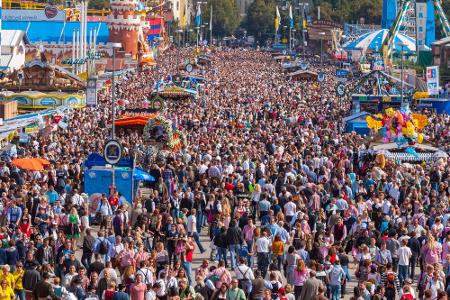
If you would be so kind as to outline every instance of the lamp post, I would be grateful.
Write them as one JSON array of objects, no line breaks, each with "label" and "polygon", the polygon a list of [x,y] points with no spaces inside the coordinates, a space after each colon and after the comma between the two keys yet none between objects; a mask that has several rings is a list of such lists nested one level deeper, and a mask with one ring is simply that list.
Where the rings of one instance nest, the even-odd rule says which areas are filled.
[{"label": "lamp post", "polygon": [[116,49],[118,49],[122,48],[122,44],[120,43],[111,43],[110,47],[112,48],[113,52],[112,65],[113,63],[112,78],[112,131],[111,138],[114,139],[115,137],[115,55]]},{"label": "lamp post", "polygon": [[293,30],[292,28],[292,47],[293,45],[295,50],[296,36],[296,31],[298,31],[294,28]]},{"label": "lamp post", "polygon": [[309,3],[301,2],[303,3],[298,3],[298,6],[296,6],[296,9],[301,10],[301,17],[302,41],[302,49],[303,61],[305,58],[305,52],[306,42],[306,38],[305,36],[307,31],[305,27],[304,28],[305,18],[305,7],[307,8],[309,7]]},{"label": "lamp post", "polygon": [[[343,67],[343,63],[342,56],[343,50],[341,46],[341,43],[339,43],[340,49],[339,48],[339,52],[341,55],[341,61]],[[344,43],[346,38],[348,37],[345,35],[341,35],[341,39],[342,43]],[[347,59],[348,61],[348,56]]]},{"label": "lamp post", "polygon": [[199,33],[200,27],[195,27],[196,33],[197,31],[196,38],[196,45],[198,48],[199,42]]},{"label": "lamp post", "polygon": [[188,32],[188,42],[190,47],[191,41],[191,37],[192,33],[194,30],[193,29],[189,29]]},{"label": "lamp post", "polygon": [[323,36],[325,36],[325,32],[324,33],[323,31],[318,33],[320,36],[320,47],[321,49],[320,52],[321,50],[320,55],[320,63],[322,66],[323,62]]},{"label": "lamp post", "polygon": [[203,34],[205,26],[205,24],[203,24],[199,27],[201,27],[200,32],[200,38],[201,40],[199,41],[203,42],[204,38],[203,40]]},{"label": "lamp post", "polygon": [[[195,24],[199,26],[196,27],[197,31],[197,48],[198,46],[199,40],[199,36],[200,34],[200,39],[202,39],[202,27],[205,27],[202,24],[202,16],[200,12],[200,24]],[[208,3],[205,1],[197,1],[197,13],[201,7],[201,5],[205,5]]]},{"label": "lamp post", "polygon": [[205,22],[204,25],[201,26],[204,28],[204,32],[203,30],[205,37],[204,35],[204,40],[207,40],[208,38],[208,27],[209,23],[207,22]]},{"label": "lamp post", "polygon": [[399,43],[401,44],[397,44],[401,47],[401,67],[400,71],[401,89],[401,105],[403,106],[404,88],[403,70],[403,65],[404,47],[407,45],[403,43]]}]

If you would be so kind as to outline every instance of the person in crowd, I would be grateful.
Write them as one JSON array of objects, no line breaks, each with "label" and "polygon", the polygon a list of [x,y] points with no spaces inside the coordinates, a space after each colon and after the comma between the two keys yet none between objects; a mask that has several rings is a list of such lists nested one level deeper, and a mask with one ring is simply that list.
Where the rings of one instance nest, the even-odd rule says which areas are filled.
[{"label": "person in crowd", "polygon": [[[179,58],[200,51],[208,52],[209,65],[198,69],[201,78],[188,82],[198,93],[197,98],[184,101],[163,101],[163,107],[143,129],[117,127],[114,136],[122,146],[122,156],[133,160],[135,165],[154,177],[154,182],[142,183],[132,197],[126,197],[120,185],[112,185],[100,194],[86,195],[86,176],[97,176],[86,168],[93,153],[104,153],[104,141],[110,139],[113,113],[110,80],[106,80],[97,94],[98,106],[65,110],[38,120],[42,130],[53,128],[49,134],[30,134],[28,143],[17,143],[17,158],[38,157],[49,162],[37,172],[17,166],[15,161],[5,156],[0,157],[0,222],[0,267],[0,297],[12,298],[11,289],[20,300],[28,290],[38,299],[63,293],[63,287],[79,298],[106,299],[143,299],[147,296],[161,300],[201,298],[232,300],[246,299],[336,299],[347,294],[345,286],[354,285],[354,299],[393,299],[417,294],[419,299],[443,299],[448,288],[450,259],[449,232],[450,160],[442,155],[419,161],[402,161],[380,153],[373,156],[366,151],[371,147],[367,139],[355,132],[347,132],[345,119],[353,105],[349,99],[336,96],[336,65],[314,61],[313,55],[304,57],[309,69],[326,74],[324,83],[285,77],[282,68],[266,50],[203,46],[199,49],[184,47],[161,49],[154,69],[123,73],[115,79],[116,105],[113,114],[138,116],[148,109],[148,97],[158,85],[176,86],[180,80],[171,76],[178,73]],[[416,132],[443,154],[450,150],[450,116],[426,109],[411,107],[400,111],[402,115],[424,114],[428,125]],[[348,82],[348,90],[360,89],[373,94],[375,82],[359,85]],[[382,88],[383,95],[393,87],[387,83]],[[377,105],[367,108],[382,113]]]}]

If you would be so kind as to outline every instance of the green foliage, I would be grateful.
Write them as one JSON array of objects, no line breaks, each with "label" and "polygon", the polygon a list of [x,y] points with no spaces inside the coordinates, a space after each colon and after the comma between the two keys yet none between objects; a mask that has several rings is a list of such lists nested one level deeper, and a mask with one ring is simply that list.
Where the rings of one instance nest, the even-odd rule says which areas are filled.
[{"label": "green foliage", "polygon": [[[310,7],[309,15],[315,20],[317,16],[317,6],[321,6],[321,19],[334,21],[340,23],[357,23],[363,18],[366,24],[381,24],[382,0],[316,0],[308,1],[300,0],[300,2],[308,2],[314,7]],[[259,39],[266,39],[274,34],[274,29],[275,7],[279,6],[281,17],[281,27],[289,24],[288,10],[281,11],[283,2],[275,0],[256,0],[250,5],[246,18],[243,22],[242,26],[246,28],[249,34],[253,35]],[[295,27],[299,29],[300,20],[299,11],[294,9],[294,15]],[[291,1],[294,8],[298,1]],[[450,0],[444,0],[444,2],[449,2],[450,7]]]},{"label": "green foliage", "polygon": [[245,19],[243,24],[249,34],[260,40],[264,40],[274,35],[274,31],[275,9],[276,5],[274,0],[255,0],[250,6],[248,10],[246,19]]},{"label": "green foliage", "polygon": [[[235,33],[240,24],[240,19],[239,10],[237,4],[235,0],[211,0],[207,1],[207,5],[202,6],[202,24],[209,23],[210,21],[210,9],[212,4],[213,10],[213,35],[221,37],[230,36]],[[192,23],[195,27],[195,15]],[[208,29],[209,25],[205,27]]]}]

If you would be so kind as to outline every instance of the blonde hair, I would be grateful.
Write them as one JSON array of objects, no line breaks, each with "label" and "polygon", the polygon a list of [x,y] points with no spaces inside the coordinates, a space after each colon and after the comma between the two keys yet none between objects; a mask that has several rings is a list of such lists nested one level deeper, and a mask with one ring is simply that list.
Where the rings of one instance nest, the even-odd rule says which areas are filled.
[{"label": "blonde hair", "polygon": [[434,237],[430,234],[428,234],[427,239],[427,246],[429,250],[434,250],[436,246],[436,242]]}]

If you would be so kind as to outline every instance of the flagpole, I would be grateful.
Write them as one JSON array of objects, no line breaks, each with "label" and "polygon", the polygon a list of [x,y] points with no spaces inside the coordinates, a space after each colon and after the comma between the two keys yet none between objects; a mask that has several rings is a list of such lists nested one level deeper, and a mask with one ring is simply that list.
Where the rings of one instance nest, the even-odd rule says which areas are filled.
[{"label": "flagpole", "polygon": [[289,30],[289,50],[291,53],[292,47],[292,30],[290,25]]},{"label": "flagpole", "polygon": [[213,19],[213,6],[211,3],[210,16],[210,42],[209,42],[211,46],[213,44],[213,40],[212,35],[213,37],[212,29],[213,29],[212,25]]},{"label": "flagpole", "polygon": [[291,53],[292,49],[292,30],[294,22],[293,17],[292,9],[292,5],[290,5],[289,8],[289,50]]}]

